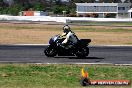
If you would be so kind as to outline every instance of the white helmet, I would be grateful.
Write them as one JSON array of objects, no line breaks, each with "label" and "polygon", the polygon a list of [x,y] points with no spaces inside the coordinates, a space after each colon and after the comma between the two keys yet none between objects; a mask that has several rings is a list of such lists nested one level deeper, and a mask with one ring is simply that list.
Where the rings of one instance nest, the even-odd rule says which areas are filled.
[{"label": "white helmet", "polygon": [[67,32],[71,31],[69,26],[67,25],[66,24],[63,28],[63,32],[65,33],[69,33]]}]

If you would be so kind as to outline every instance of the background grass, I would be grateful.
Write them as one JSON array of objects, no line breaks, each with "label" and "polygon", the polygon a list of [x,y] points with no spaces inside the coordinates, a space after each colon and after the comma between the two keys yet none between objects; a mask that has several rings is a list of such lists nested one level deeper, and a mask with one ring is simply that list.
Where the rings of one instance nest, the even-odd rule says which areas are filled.
[{"label": "background grass", "polygon": [[[90,32],[132,32],[132,27],[128,27],[131,26],[132,26],[132,23],[128,22],[130,23],[126,22],[128,23],[116,22],[118,23],[105,22],[107,23],[101,22],[89,22],[89,24],[94,24],[92,25],[77,25],[79,24],[74,25],[70,25],[71,29],[72,30],[76,32],[77,30],[77,32],[80,31],[85,32],[83,31]],[[7,29],[16,30],[25,30],[23,29],[30,30],[36,30],[40,31],[38,30],[48,31],[46,30],[51,31],[62,31],[62,29],[64,25],[62,24],[57,24],[59,25],[55,24],[54,25],[52,24],[23,24],[25,23],[21,24],[5,23],[0,23],[0,29],[9,30]],[[103,26],[99,24],[103,24],[105,26]],[[79,23],[82,24],[84,23]],[[105,25],[106,24],[108,25]],[[118,26],[119,25],[121,26]],[[115,27],[116,26],[118,27]]]},{"label": "background grass", "polygon": [[82,32],[80,31],[85,32],[83,31],[88,32],[116,32],[114,33],[119,32],[132,32],[132,29],[125,29],[121,28],[109,29],[100,29],[94,28],[90,27],[92,28],[80,28],[76,29],[78,28],[72,30],[76,31],[75,32],[77,31],[78,33],[78,31]]},{"label": "background grass", "polygon": [[76,22],[78,21],[74,22],[74,21],[70,24],[75,24],[75,23],[79,24],[88,25],[99,25],[112,26],[132,26],[132,23],[130,22],[98,22],[94,21],[96,22],[89,21],[85,22],[87,21],[82,21]]},{"label": "background grass", "polygon": [[[64,25],[65,24],[49,24],[43,23],[37,24],[31,23],[0,23],[0,44],[47,44],[50,38],[55,35],[57,34],[61,34],[62,33],[62,29]],[[79,39],[90,39],[93,41],[89,44],[94,45],[132,45],[132,28],[130,25],[129,28],[126,24],[126,26],[121,26],[117,27],[113,26],[97,26],[86,25],[88,26],[83,25],[79,25],[75,24],[77,25],[70,25],[72,31],[75,32]],[[115,24],[113,23],[115,26],[116,24],[115,22]],[[119,24],[118,22],[117,25]],[[130,24],[129,22],[128,24]]]},{"label": "background grass", "polygon": [[[95,65],[44,65],[26,64],[2,64],[4,65],[0,65],[0,88],[78,88],[83,87],[80,85],[80,81],[81,73],[80,75],[81,69],[82,67],[86,67],[89,73],[90,79],[94,80],[101,79],[124,79],[131,80],[132,82],[132,66],[113,66]],[[91,86],[87,88],[129,88],[132,86],[100,86],[94,87],[96,86]]]}]

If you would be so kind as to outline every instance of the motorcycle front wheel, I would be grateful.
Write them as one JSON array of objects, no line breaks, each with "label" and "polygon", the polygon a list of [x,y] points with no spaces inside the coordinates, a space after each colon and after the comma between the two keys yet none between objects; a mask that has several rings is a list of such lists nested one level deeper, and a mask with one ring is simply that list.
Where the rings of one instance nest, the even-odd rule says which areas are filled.
[{"label": "motorcycle front wheel", "polygon": [[45,49],[44,52],[47,57],[53,57],[57,55],[55,54],[57,54],[55,49],[53,47],[49,47]]}]

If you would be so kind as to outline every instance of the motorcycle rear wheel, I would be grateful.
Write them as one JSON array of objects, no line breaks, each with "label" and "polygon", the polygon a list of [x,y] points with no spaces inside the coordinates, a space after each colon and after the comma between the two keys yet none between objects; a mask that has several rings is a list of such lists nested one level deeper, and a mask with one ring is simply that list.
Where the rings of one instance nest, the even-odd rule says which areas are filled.
[{"label": "motorcycle rear wheel", "polygon": [[57,54],[55,49],[53,47],[49,47],[45,49],[44,52],[47,57],[53,57],[57,55],[55,54]]}]

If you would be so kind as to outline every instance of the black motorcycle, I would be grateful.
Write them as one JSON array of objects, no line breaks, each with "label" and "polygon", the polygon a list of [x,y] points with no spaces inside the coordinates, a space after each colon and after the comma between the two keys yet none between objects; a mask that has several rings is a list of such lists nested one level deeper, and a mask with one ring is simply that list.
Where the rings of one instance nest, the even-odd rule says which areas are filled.
[{"label": "black motorcycle", "polygon": [[[61,44],[64,39],[64,37],[63,39],[60,35],[56,35],[52,37],[49,41],[49,45],[48,46],[44,51],[45,55],[48,57],[53,57],[58,55],[59,56],[71,56],[84,57],[88,56],[89,52],[89,50],[88,46],[91,41],[91,39],[78,39],[78,41],[75,45],[74,43],[70,48],[67,48]],[[68,44],[70,44],[69,42]]]}]

